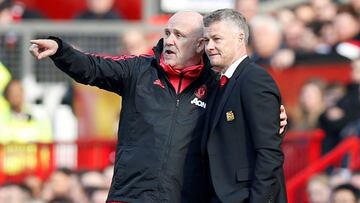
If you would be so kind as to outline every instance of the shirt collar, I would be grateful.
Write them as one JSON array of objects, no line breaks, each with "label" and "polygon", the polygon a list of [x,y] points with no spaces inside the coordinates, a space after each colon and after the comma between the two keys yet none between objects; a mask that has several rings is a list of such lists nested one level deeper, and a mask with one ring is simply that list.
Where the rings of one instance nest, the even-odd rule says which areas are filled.
[{"label": "shirt collar", "polygon": [[221,75],[225,75],[227,78],[231,78],[239,64],[248,56],[246,55],[243,56],[237,60],[232,64],[229,67],[225,72],[226,73],[222,73]]}]

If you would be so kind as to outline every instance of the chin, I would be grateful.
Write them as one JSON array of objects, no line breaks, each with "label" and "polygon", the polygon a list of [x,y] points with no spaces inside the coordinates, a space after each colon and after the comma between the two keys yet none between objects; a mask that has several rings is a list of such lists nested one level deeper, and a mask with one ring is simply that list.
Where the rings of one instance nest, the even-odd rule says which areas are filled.
[{"label": "chin", "polygon": [[210,60],[211,65],[215,67],[220,65],[221,64],[217,63],[217,61]]},{"label": "chin", "polygon": [[174,61],[170,60],[164,60],[165,64],[172,66],[175,64]]}]

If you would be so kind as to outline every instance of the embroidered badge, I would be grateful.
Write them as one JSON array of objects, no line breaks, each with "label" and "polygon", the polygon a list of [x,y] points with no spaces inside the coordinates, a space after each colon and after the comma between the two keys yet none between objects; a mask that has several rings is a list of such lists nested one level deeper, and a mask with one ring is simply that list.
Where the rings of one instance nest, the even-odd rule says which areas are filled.
[{"label": "embroidered badge", "polygon": [[227,113],[226,111],[226,120],[229,121],[233,121],[235,118],[235,116],[233,112],[232,111],[228,111]]},{"label": "embroidered badge", "polygon": [[205,85],[200,86],[194,93],[196,97],[200,99],[204,99],[206,97],[207,93],[207,86]]},{"label": "embroidered badge", "polygon": [[154,81],[153,84],[160,86],[162,89],[165,89],[165,87],[160,80],[161,79],[158,79]]}]

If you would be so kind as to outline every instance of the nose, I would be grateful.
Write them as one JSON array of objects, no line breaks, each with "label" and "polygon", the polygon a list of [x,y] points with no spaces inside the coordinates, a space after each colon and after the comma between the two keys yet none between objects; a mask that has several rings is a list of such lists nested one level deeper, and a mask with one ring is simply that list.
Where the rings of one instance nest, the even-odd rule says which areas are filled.
[{"label": "nose", "polygon": [[208,40],[205,45],[205,48],[207,51],[214,50],[214,44],[212,40]]},{"label": "nose", "polygon": [[175,40],[173,39],[175,39],[173,34],[169,34],[171,35],[165,37],[164,39],[165,45],[174,45],[175,44]]}]

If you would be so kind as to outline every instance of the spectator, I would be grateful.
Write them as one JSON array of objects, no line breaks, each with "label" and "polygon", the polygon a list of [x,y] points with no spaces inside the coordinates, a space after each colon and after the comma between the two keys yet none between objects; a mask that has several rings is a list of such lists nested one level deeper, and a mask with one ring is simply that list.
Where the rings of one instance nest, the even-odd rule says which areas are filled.
[{"label": "spectator", "polygon": [[4,128],[0,129],[0,142],[7,143],[12,141],[19,142],[48,142],[52,141],[52,132],[50,123],[46,117],[43,112],[36,112],[31,108],[27,106],[24,101],[24,94],[22,85],[20,81],[16,80],[11,80],[4,91],[4,96],[7,101],[9,106],[7,111],[3,111],[4,117]]},{"label": "spectator", "polygon": [[13,21],[13,17],[11,11],[11,0],[0,0],[0,25],[4,25],[9,24]]},{"label": "spectator", "polygon": [[354,13],[349,11],[343,11],[338,14],[333,20],[333,24],[339,43],[336,47],[336,52],[341,55],[347,58],[352,59],[354,60],[359,58],[360,56],[360,25],[358,16]]},{"label": "spectator", "polygon": [[344,85],[339,82],[332,82],[327,85],[324,92],[324,96],[325,108],[326,110],[335,106],[341,98],[343,98],[346,93],[346,89]]},{"label": "spectator", "polygon": [[296,51],[297,50],[299,46],[300,40],[302,38],[302,34],[303,34],[306,28],[303,22],[295,18],[294,18],[288,22],[284,19],[282,18],[288,17],[286,13],[281,14],[286,16],[278,16],[281,18],[279,22],[283,22],[284,34],[284,39],[287,46],[288,47]]},{"label": "spectator", "polygon": [[324,22],[321,27],[318,34],[319,34],[319,39],[320,43],[317,50],[319,52],[317,53],[326,54],[334,54],[331,52],[334,52],[333,48],[336,44],[338,39],[337,36],[335,29],[331,21],[327,22]]},{"label": "spectator", "polygon": [[295,7],[294,12],[296,16],[296,18],[302,22],[306,25],[308,25],[315,21],[316,17],[316,15],[314,10],[312,6],[308,3],[304,3]]},{"label": "spectator", "polygon": [[[360,59],[352,61],[351,82],[346,88],[346,94],[338,101],[336,105],[327,109],[320,117],[319,123],[321,128],[325,131],[326,136],[323,142],[323,152],[326,153],[337,145],[341,138],[340,133],[344,136],[351,134],[358,134],[357,130],[358,128],[358,120],[360,117],[360,103],[359,99],[360,97],[359,93],[360,83]],[[348,126],[346,130],[342,130],[347,126]]]},{"label": "spectator", "polygon": [[82,174],[80,177],[80,182],[83,188],[84,186],[85,190],[87,188],[106,188],[106,181],[104,176],[101,172],[97,171],[87,171],[83,173]]},{"label": "spectator", "polygon": [[75,203],[87,203],[89,202],[84,190],[81,185],[79,181],[77,176],[70,170],[65,168],[60,168],[62,169],[57,169],[50,177],[48,181],[45,183],[43,192],[42,193],[42,198],[46,201],[50,201],[56,198],[66,198],[70,199]]},{"label": "spectator", "polygon": [[[294,52],[288,49],[283,48],[282,30],[279,23],[275,19],[270,16],[256,16],[250,21],[251,35],[253,51],[252,59],[257,63],[266,66],[270,66],[274,68],[286,68],[291,66],[294,62]],[[268,39],[271,38],[271,40]]]},{"label": "spectator", "polygon": [[328,176],[324,174],[320,174],[313,177],[309,180],[307,187],[307,191],[309,199],[309,203],[327,203],[329,202],[331,189],[330,190],[329,180]]},{"label": "spectator", "polygon": [[122,54],[131,55],[151,54],[153,54],[148,41],[145,34],[142,30],[136,29],[132,29],[125,32],[124,33],[121,37],[121,41],[123,46],[124,46],[124,49]]},{"label": "spectator", "polygon": [[333,189],[331,197],[331,202],[334,203],[359,203],[360,197],[360,193],[359,189],[355,188],[353,185],[349,184],[342,184]]},{"label": "spectator", "polygon": [[316,21],[323,22],[331,21],[336,15],[337,9],[336,5],[330,0],[310,0],[310,4],[311,4],[315,12],[316,16]]},{"label": "spectator", "polygon": [[40,13],[37,11],[28,9],[25,4],[19,1],[17,1],[13,3],[12,8],[13,19],[18,22],[25,20],[45,19],[44,15]]},{"label": "spectator", "polygon": [[317,79],[313,79],[304,83],[301,89],[299,100],[299,107],[293,118],[293,124],[292,129],[301,130],[310,130],[314,129],[318,127],[318,122],[319,116],[323,113],[325,106],[324,99],[324,95],[325,83],[321,80]]},{"label": "spectator", "polygon": [[259,4],[258,0],[236,0],[235,3],[235,10],[244,15],[244,16],[249,23],[255,15],[256,16],[258,13],[259,8]]},{"label": "spectator", "polygon": [[11,0],[0,0],[0,25],[3,24],[9,24],[13,23],[20,22],[23,20],[38,19],[44,19],[43,15],[35,11],[27,9],[25,5],[26,4],[24,4],[20,2],[14,2]]},{"label": "spectator", "polygon": [[33,198],[32,198],[30,189],[23,185],[15,184],[7,184],[1,187],[0,188],[0,202],[3,203],[29,203],[33,202]]},{"label": "spectator", "polygon": [[32,196],[34,199],[39,200],[41,199],[41,192],[43,188],[43,184],[42,180],[38,177],[33,175],[29,175],[31,176],[27,176],[24,181],[24,185],[30,189]]},{"label": "spectator", "polygon": [[122,18],[117,14],[117,13],[112,10],[114,4],[114,0],[87,0],[87,10],[79,14],[76,18],[76,19],[83,20],[117,20]]}]

